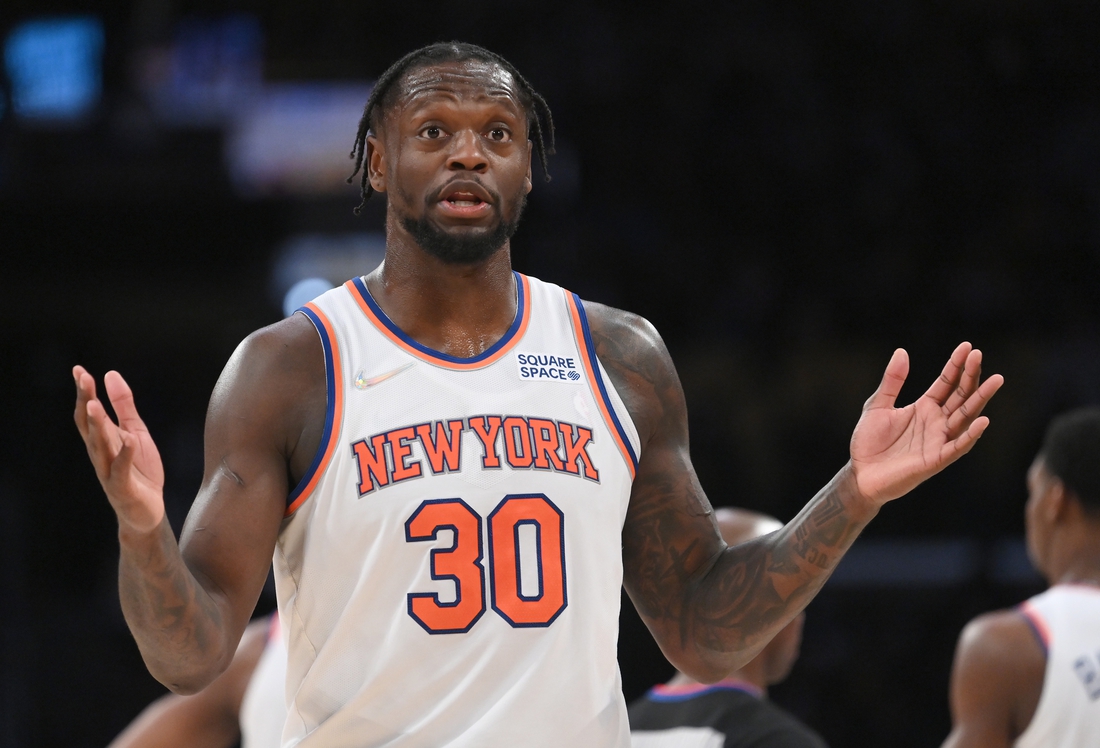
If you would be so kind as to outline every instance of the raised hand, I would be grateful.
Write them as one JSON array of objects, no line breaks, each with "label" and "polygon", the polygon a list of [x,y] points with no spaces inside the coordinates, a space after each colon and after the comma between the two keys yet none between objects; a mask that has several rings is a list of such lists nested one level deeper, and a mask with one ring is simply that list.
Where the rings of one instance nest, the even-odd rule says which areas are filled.
[{"label": "raised hand", "polygon": [[902,408],[893,407],[909,370],[908,354],[902,349],[896,350],[890,360],[878,389],[865,403],[862,415],[853,434],[850,447],[851,463],[859,493],[879,505],[903,495],[969,451],[990,422],[981,412],[1003,383],[1003,377],[996,373],[981,383],[981,352],[965,342],[956,348],[939,377],[918,400]]},{"label": "raised hand", "polygon": [[117,426],[109,417],[103,405],[96,396],[96,381],[82,366],[75,366],[73,372],[77,393],[74,418],[100,482],[119,518],[120,524],[136,532],[149,533],[160,525],[165,513],[163,495],[164,473],[159,453],[144,423],[137,413],[131,390],[120,374],[112,370],[104,376],[104,387],[119,420]]}]

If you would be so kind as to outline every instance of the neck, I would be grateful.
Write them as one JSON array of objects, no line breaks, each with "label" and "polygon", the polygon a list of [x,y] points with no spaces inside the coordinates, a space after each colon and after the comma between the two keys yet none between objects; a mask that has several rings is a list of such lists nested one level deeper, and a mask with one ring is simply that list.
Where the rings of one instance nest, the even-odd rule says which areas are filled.
[{"label": "neck", "polygon": [[472,357],[484,352],[503,336],[514,320],[517,310],[516,288],[510,260],[510,248],[507,242],[487,259],[471,264],[448,263],[424,251],[403,232],[389,231],[386,256],[382,265],[367,277],[366,282],[371,295],[391,320],[414,340],[437,351],[459,357]]},{"label": "neck", "polygon": [[1088,585],[1100,587],[1100,568],[1094,564],[1078,564],[1066,569],[1063,573],[1056,578],[1054,584],[1071,584]]},{"label": "neck", "polygon": [[1069,526],[1067,531],[1052,539],[1051,547],[1052,551],[1049,580],[1054,584],[1087,584],[1100,586],[1100,527],[1079,520]]}]

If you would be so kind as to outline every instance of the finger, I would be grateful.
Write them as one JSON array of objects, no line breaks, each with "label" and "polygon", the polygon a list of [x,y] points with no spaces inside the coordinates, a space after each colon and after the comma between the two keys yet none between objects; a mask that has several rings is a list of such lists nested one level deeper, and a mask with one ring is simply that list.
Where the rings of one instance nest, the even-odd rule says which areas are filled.
[{"label": "finger", "polygon": [[962,342],[954,350],[940,375],[926,392],[925,396],[931,398],[939,405],[943,405],[956,386],[969,353],[972,347],[969,342]]},{"label": "finger", "polygon": [[950,414],[963,405],[972,394],[980,381],[981,373],[982,354],[980,350],[974,348],[966,357],[961,375],[958,384],[954,389],[943,406],[945,413]]},{"label": "finger", "polygon": [[999,374],[994,374],[979,386],[978,390],[971,395],[960,407],[949,416],[947,427],[949,438],[953,438],[953,434],[963,428],[968,428],[969,424],[980,416],[984,408],[1004,383],[1004,378]]},{"label": "finger", "polygon": [[83,439],[88,440],[87,404],[90,400],[95,399],[95,379],[80,365],[74,367],[73,372],[74,381],[76,386],[76,406],[74,412],[74,421]]},{"label": "finger", "polygon": [[875,392],[865,403],[864,410],[880,408],[892,408],[906,379],[909,369],[909,361],[907,352],[901,348],[897,348],[893,353],[888,363],[881,381]]},{"label": "finger", "polygon": [[92,400],[87,403],[86,410],[87,414],[88,436],[86,440],[87,449],[92,462],[101,481],[105,481],[109,474],[110,465],[116,456],[121,447],[121,439],[116,426],[110,419],[100,400]]},{"label": "finger", "polygon": [[104,378],[104,387],[117,416],[119,427],[128,432],[134,433],[147,430],[136,409],[131,388],[117,371],[108,371]]},{"label": "finger", "polygon": [[945,444],[941,452],[942,466],[946,467],[969,452],[977,441],[983,434],[989,423],[988,417],[982,416],[975,419],[958,438]]}]

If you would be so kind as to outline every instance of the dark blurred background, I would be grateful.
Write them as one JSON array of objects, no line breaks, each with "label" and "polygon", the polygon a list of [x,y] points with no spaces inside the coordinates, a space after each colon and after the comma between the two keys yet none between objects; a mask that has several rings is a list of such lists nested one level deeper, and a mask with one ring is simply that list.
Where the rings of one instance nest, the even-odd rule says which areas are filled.
[{"label": "dark blurred background", "polygon": [[[86,2],[5,0],[0,15],[4,59],[0,81],[0,449],[0,746],[102,746],[163,688],[147,676],[117,602],[115,522],[72,424],[72,364],[125,373],[167,465],[169,515],[178,533],[200,479],[205,402],[225,361],[247,332],[282,318],[284,304],[371,268],[379,258],[384,202],[376,199],[359,219],[347,156],[371,80],[406,50],[452,37],[485,45],[509,58],[549,100],[559,132],[551,184],[538,183],[513,249],[516,268],[648,317],[663,334],[681,373],[689,404],[695,465],[715,505],[742,505],[788,519],[845,462],[849,432],[895,346],[910,351],[913,372],[901,400],[918,397],[960,339],[973,341],[1008,382],[988,411],[993,425],[970,456],[882,512],[809,610],[802,660],[774,696],[838,746],[937,746],[949,729],[946,690],[954,642],[963,623],[981,611],[1013,604],[1043,588],[1022,551],[1024,474],[1052,414],[1100,399],[1100,77],[1095,4],[1048,0],[665,3],[423,4],[327,2]],[[619,654],[627,697],[635,697],[671,671],[626,602]]]}]

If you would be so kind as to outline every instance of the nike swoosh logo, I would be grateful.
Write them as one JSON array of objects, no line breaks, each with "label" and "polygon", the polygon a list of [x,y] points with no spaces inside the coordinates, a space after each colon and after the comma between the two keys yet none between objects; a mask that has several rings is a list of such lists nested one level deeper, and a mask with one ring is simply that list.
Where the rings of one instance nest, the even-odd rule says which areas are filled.
[{"label": "nike swoosh logo", "polygon": [[359,371],[354,381],[354,387],[360,390],[364,390],[381,383],[415,366],[415,362],[409,362],[391,371],[369,378],[365,378],[363,370]]}]

